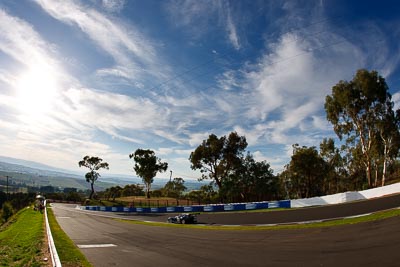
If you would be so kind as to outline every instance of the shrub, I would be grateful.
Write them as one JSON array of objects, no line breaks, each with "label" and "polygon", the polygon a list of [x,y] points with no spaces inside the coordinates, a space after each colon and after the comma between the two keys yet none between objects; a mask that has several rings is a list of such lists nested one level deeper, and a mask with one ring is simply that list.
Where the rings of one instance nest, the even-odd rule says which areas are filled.
[{"label": "shrub", "polygon": [[12,206],[10,202],[5,202],[2,206],[2,212],[1,217],[3,221],[4,222],[8,221],[8,220],[14,213],[13,207]]}]

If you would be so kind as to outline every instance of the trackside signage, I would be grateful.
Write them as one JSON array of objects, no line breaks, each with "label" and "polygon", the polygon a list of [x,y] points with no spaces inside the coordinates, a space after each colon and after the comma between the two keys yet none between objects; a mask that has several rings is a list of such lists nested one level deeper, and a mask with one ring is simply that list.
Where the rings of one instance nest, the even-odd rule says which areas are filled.
[{"label": "trackside signage", "polygon": [[245,205],[245,209],[247,210],[256,209],[256,207],[257,207],[255,203],[248,203]]},{"label": "trackside signage", "polygon": [[282,201],[261,202],[249,203],[238,203],[224,204],[206,205],[184,206],[157,207],[129,207],[115,207],[93,206],[84,206],[80,207],[81,209],[92,210],[108,211],[117,212],[142,212],[146,213],[149,212],[153,213],[176,212],[214,212],[229,211],[252,210],[256,209],[279,208],[291,208],[291,200],[284,200]]}]

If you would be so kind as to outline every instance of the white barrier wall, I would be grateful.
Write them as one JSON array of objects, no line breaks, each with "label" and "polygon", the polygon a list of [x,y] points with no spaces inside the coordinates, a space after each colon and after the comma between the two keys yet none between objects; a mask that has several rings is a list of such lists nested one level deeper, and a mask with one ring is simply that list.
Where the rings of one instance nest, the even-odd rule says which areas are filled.
[{"label": "white barrier wall", "polygon": [[46,203],[46,199],[44,203],[45,211],[45,221],[46,229],[48,240],[49,249],[51,256],[52,262],[52,266],[56,267],[60,267],[62,266],[55,246],[51,231],[48,220]]},{"label": "white barrier wall", "polygon": [[390,185],[367,190],[356,192],[349,192],[341,193],[319,197],[307,198],[301,199],[291,200],[291,207],[294,208],[312,206],[316,206],[332,204],[336,204],[358,200],[374,198],[397,193],[400,193],[400,183]]}]

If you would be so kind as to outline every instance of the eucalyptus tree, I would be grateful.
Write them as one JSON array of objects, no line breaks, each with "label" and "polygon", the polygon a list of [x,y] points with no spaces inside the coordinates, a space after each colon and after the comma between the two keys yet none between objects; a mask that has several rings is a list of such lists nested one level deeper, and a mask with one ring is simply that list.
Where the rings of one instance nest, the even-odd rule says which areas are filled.
[{"label": "eucalyptus tree", "polygon": [[134,159],[135,164],[134,169],[137,175],[142,178],[143,183],[145,184],[146,190],[146,194],[147,198],[150,198],[150,194],[151,186],[154,180],[154,178],[158,172],[165,172],[168,168],[168,162],[163,162],[156,156],[154,151],[147,149],[146,150],[142,149],[137,149],[134,153],[129,155],[129,158]]},{"label": "eucalyptus tree", "polygon": [[[377,124],[379,135],[382,141],[381,147],[382,153],[382,175],[381,186],[385,185],[387,174],[388,165],[394,162],[397,157],[399,153],[400,143],[400,134],[399,130],[400,126],[400,109],[394,112],[392,108],[393,104],[390,100],[386,105],[387,112],[383,115],[381,119]],[[379,184],[376,177],[375,185]]]},{"label": "eucalyptus tree", "polygon": [[335,146],[335,141],[331,138],[324,138],[320,145],[319,155],[323,158],[327,165],[327,171],[325,177],[323,187],[324,185],[324,191],[328,194],[332,194],[340,192],[346,190],[346,186],[343,180],[344,180],[347,173],[345,166],[345,160],[342,155],[340,149]]},{"label": "eucalyptus tree", "polygon": [[191,167],[194,171],[199,169],[202,174],[200,180],[211,179],[217,186],[220,190],[224,180],[242,163],[243,153],[247,146],[247,142],[245,136],[240,136],[235,132],[231,132],[228,137],[224,136],[219,138],[214,134],[209,135],[208,139],[203,141],[190,155],[189,159],[191,163]]},{"label": "eucalyptus tree", "polygon": [[232,201],[256,201],[277,199],[278,195],[278,178],[273,175],[273,171],[270,166],[266,161],[257,162],[249,152],[246,157],[242,159],[242,164],[230,175],[223,182],[222,192]]},{"label": "eucalyptus tree", "polygon": [[94,184],[98,179],[101,175],[99,174],[98,170],[103,169],[109,169],[109,164],[106,162],[101,162],[103,161],[101,158],[97,157],[85,156],[82,160],[78,162],[79,167],[84,167],[89,168],[89,172],[85,174],[86,181],[91,184],[91,192],[89,198],[90,199],[92,199],[94,192]]},{"label": "eucalyptus tree", "polygon": [[391,101],[391,96],[384,78],[378,75],[377,71],[369,71],[363,69],[359,70],[351,81],[341,81],[332,88],[332,94],[326,97],[325,106],[328,121],[332,123],[335,132],[341,140],[345,135],[347,144],[353,144],[361,148],[362,156],[362,162],[366,171],[366,177],[368,188],[373,186],[373,170],[375,167],[375,178],[378,174],[377,168],[381,152],[379,142],[384,142],[389,143],[387,137],[392,135],[392,132],[385,128],[382,123],[387,119],[390,121],[394,118],[388,115],[393,112]]},{"label": "eucalyptus tree", "polygon": [[187,189],[185,185],[184,184],[185,182],[183,178],[177,177],[172,180],[167,182],[163,189],[164,195],[168,197],[173,197],[177,199],[181,198],[183,192]]},{"label": "eucalyptus tree", "polygon": [[304,146],[300,147],[297,143],[293,147],[293,155],[291,156],[291,160],[289,164],[285,166],[285,170],[280,175],[282,185],[286,188],[289,197],[306,198],[317,196],[325,194],[323,185],[325,176],[327,171],[327,165],[323,158],[318,153],[315,147],[308,147]]}]

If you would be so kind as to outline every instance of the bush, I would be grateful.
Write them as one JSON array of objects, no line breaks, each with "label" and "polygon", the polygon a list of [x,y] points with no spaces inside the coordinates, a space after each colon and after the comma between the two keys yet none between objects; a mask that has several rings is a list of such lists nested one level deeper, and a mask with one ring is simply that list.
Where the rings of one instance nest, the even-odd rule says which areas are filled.
[{"label": "bush", "polygon": [[2,206],[2,212],[1,217],[3,221],[3,222],[7,222],[10,217],[14,214],[14,211],[12,206],[10,202],[5,202]]}]

